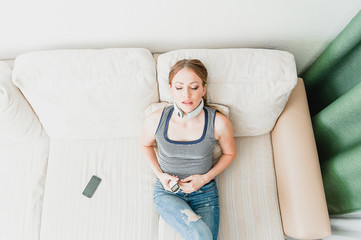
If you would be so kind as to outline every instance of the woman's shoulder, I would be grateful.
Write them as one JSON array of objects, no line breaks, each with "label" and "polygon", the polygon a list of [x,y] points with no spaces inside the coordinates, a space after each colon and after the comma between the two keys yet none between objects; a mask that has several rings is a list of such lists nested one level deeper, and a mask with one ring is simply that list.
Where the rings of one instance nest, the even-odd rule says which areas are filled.
[{"label": "woman's shoulder", "polygon": [[229,124],[230,124],[230,120],[223,114],[218,111],[216,111],[215,114],[215,127],[224,127]]},{"label": "woman's shoulder", "polygon": [[205,109],[211,113],[213,113],[215,120],[216,121],[218,121],[218,125],[220,123],[224,123],[228,120],[229,122],[229,119],[222,113],[217,109],[213,107],[207,106],[205,106]]},{"label": "woman's shoulder", "polygon": [[215,138],[217,139],[223,134],[230,131],[233,131],[231,122],[226,116],[221,113],[217,111],[215,114],[215,121],[214,125],[215,133]]}]

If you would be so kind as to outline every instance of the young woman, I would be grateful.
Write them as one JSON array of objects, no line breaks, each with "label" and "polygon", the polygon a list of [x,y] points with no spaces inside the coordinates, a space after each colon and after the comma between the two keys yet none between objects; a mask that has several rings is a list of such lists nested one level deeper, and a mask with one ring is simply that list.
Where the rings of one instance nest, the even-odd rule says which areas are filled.
[{"label": "young woman", "polygon": [[[215,177],[230,165],[236,154],[232,126],[229,119],[214,109],[206,106],[206,90],[207,68],[197,59],[185,59],[177,62],[171,69],[169,73],[169,86],[174,99],[174,105],[152,113],[146,118],[141,139],[141,148],[144,155],[158,179],[155,185],[153,196],[157,211],[163,219],[186,239],[217,239],[219,222],[219,213],[218,194]],[[218,140],[222,150],[222,155],[216,164],[212,167],[212,158],[214,147]],[[172,192],[169,185],[171,180],[176,181],[181,189],[177,192]],[[153,148],[153,144],[156,140],[159,151],[158,160]]]}]

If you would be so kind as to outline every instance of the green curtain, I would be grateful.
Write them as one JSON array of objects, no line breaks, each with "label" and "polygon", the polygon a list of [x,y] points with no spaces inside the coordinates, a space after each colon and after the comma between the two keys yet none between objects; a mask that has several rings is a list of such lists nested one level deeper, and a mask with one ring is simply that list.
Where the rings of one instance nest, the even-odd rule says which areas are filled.
[{"label": "green curtain", "polygon": [[345,28],[326,49],[306,72],[300,76],[304,79],[311,116],[318,150],[328,209],[331,215],[348,213],[361,210],[361,10],[358,13]]}]

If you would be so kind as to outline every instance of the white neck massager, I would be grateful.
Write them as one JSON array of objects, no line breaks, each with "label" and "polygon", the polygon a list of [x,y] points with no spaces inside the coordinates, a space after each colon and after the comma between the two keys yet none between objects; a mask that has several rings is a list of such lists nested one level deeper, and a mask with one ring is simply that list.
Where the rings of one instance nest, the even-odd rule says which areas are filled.
[{"label": "white neck massager", "polygon": [[[202,97],[200,104],[192,111],[187,113],[186,117],[189,119],[191,119],[197,116],[202,110],[204,106],[204,102]],[[184,118],[184,113],[177,105],[175,100],[174,103],[174,109],[175,109],[178,116],[182,118]]]}]

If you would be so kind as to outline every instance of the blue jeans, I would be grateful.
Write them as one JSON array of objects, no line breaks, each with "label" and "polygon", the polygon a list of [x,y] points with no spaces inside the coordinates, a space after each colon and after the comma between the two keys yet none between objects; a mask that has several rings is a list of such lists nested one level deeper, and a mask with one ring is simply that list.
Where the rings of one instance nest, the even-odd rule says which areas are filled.
[{"label": "blue jeans", "polygon": [[198,190],[188,194],[182,192],[182,189],[176,193],[166,191],[159,180],[155,184],[153,196],[156,208],[159,214],[164,220],[187,240],[217,240],[219,221],[219,211],[218,192],[215,180],[210,181],[210,182],[202,187]]}]

